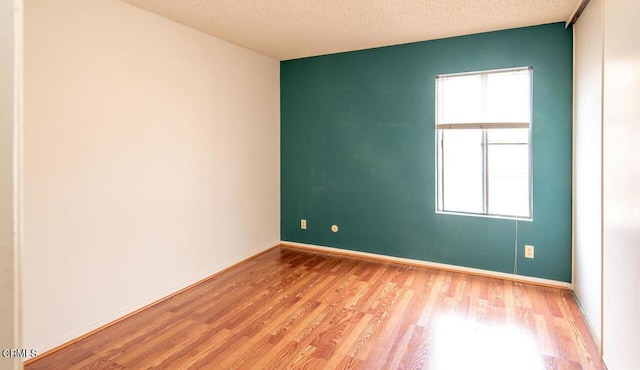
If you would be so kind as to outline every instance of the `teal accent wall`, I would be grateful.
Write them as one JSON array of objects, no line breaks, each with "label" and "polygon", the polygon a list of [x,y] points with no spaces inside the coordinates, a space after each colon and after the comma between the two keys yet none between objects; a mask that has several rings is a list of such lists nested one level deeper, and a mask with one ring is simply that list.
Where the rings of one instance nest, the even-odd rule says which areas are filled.
[{"label": "teal accent wall", "polygon": [[[533,164],[533,221],[518,221],[518,274],[567,282],[571,282],[572,80],[572,29],[565,30],[562,23],[544,25],[281,62],[281,240],[291,241],[510,273],[514,270],[515,220],[440,214],[436,214],[435,143],[435,76],[441,74],[525,66],[533,66],[532,160]],[[535,245],[535,259],[524,259],[524,244]],[[307,230],[300,230],[301,218],[308,220]],[[339,225],[339,233],[330,232],[331,224]]]}]

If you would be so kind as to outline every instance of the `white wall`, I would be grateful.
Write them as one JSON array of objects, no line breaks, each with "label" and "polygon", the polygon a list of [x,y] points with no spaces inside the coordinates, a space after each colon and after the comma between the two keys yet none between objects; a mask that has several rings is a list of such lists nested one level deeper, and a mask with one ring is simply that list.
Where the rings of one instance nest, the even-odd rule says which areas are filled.
[{"label": "white wall", "polygon": [[[20,347],[18,269],[17,258],[19,241],[18,237],[19,221],[17,217],[19,204],[19,192],[15,182],[18,174],[19,155],[18,154],[20,125],[20,112],[21,76],[20,72],[21,54],[21,15],[22,1],[0,1],[0,350]],[[16,358],[6,358],[0,355],[0,370],[21,368],[21,361]]]},{"label": "white wall", "polygon": [[591,0],[574,27],[574,205],[574,270],[573,287],[596,341],[600,345],[601,336],[602,314],[601,306],[602,302],[602,203],[602,117],[603,19],[603,0]]},{"label": "white wall", "polygon": [[25,0],[25,85],[23,298],[24,317],[24,345],[42,352],[91,330],[279,242],[279,62],[196,31],[116,0]]},{"label": "white wall", "polygon": [[605,36],[604,41],[604,135],[603,150],[604,170],[603,197],[604,201],[603,214],[604,225],[603,276],[603,355],[609,370],[640,369],[640,261],[640,37],[640,0],[606,0],[604,11]]}]

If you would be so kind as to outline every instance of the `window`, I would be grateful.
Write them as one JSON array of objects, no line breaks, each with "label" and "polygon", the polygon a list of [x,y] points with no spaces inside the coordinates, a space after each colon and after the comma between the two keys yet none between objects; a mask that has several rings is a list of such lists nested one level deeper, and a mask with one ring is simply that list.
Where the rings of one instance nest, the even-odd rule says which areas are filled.
[{"label": "window", "polygon": [[531,218],[530,130],[531,126],[531,68],[523,68],[436,76],[437,177],[437,209],[441,212],[447,212],[525,218]]}]

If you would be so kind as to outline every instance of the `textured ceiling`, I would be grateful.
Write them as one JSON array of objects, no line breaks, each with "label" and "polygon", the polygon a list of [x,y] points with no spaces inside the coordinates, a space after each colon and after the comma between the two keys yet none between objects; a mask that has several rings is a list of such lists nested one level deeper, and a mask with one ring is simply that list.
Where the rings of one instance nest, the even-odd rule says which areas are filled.
[{"label": "textured ceiling", "polygon": [[580,0],[122,0],[128,3],[238,45],[279,60],[283,60],[419,41],[563,21],[568,20]]}]

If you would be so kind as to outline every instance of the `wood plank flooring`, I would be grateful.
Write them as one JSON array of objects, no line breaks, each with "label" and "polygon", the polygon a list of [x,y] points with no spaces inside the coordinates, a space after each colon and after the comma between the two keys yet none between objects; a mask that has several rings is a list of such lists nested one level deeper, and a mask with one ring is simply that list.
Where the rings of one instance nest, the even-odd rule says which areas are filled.
[{"label": "wood plank flooring", "polygon": [[172,369],[284,369],[297,368],[320,369],[533,369],[605,369],[579,310],[569,291],[465,274],[280,247],[248,261],[63,349],[30,363],[25,369],[144,369],[153,367]]}]

